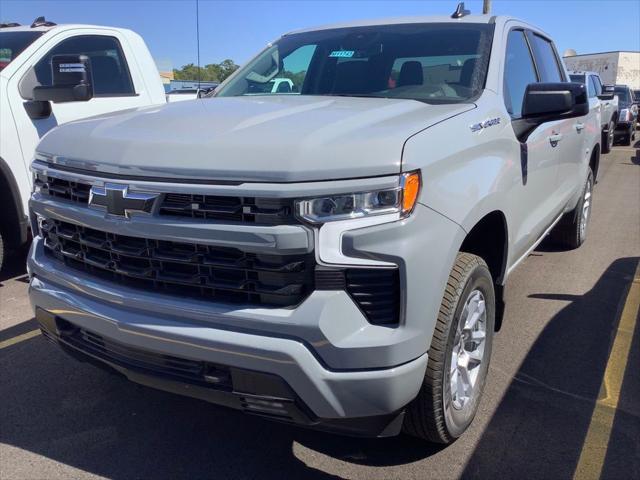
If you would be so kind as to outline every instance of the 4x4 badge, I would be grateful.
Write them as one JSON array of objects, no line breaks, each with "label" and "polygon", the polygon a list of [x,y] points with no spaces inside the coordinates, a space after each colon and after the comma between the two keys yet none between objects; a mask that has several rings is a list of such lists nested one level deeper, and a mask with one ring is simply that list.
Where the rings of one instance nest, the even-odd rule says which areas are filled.
[{"label": "4x4 badge", "polygon": [[472,132],[477,132],[492,126],[500,124],[501,119],[498,117],[490,119],[477,123],[471,125],[470,128]]},{"label": "4x4 badge", "polygon": [[114,184],[108,183],[104,187],[96,186],[91,187],[89,200],[89,206],[92,207],[104,208],[108,214],[129,217],[131,212],[143,212],[150,213],[153,207],[153,204],[158,195],[154,193],[129,192],[127,185]]}]

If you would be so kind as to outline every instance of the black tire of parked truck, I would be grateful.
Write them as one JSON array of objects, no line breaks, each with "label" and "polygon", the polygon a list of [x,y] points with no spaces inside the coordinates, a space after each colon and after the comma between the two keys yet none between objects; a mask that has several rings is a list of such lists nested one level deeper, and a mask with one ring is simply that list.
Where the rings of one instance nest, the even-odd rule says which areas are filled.
[{"label": "black tire of parked truck", "polygon": [[633,140],[634,142],[635,138],[635,129],[632,124],[629,128],[629,130],[622,138],[621,144],[624,146],[630,146]]},{"label": "black tire of parked truck", "polygon": [[551,242],[568,249],[575,249],[581,246],[585,242],[587,235],[589,222],[591,215],[593,196],[592,194],[594,181],[591,169],[589,169],[588,177],[583,188],[581,196],[574,210],[565,214],[550,234]]},{"label": "black tire of parked truck", "polygon": [[614,120],[611,120],[608,125],[607,130],[602,132],[602,154],[610,153],[612,149],[614,141],[615,131],[615,124]]},{"label": "black tire of parked truck", "polygon": [[[493,281],[489,269],[482,258],[468,253],[460,252],[450,273],[441,305],[430,348],[426,373],[418,395],[407,408],[403,426],[404,433],[433,442],[447,444],[458,438],[470,425],[476,413],[486,380],[491,353],[495,319],[495,297]],[[468,319],[469,299],[479,291],[484,301],[484,318],[478,319],[485,325],[477,324],[485,329],[484,348],[481,363],[475,365],[478,369],[469,399],[466,404],[455,406],[452,391],[452,375],[456,374],[460,382],[460,372],[456,372],[457,366],[452,367],[454,349],[462,345],[460,338],[467,339],[475,347],[475,342],[470,340],[470,333],[462,330],[465,325],[460,325],[466,314]]]},{"label": "black tire of parked truck", "polygon": [[0,229],[0,271],[1,273],[3,269],[4,255],[4,245],[3,236],[1,228]]}]

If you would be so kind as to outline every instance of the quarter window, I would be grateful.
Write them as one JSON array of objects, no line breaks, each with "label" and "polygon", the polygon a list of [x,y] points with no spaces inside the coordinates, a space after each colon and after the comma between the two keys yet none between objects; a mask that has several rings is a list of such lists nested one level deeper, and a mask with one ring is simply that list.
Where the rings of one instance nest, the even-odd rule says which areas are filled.
[{"label": "quarter window", "polygon": [[524,96],[527,86],[531,83],[536,83],[538,80],[529,48],[523,31],[519,30],[514,30],[509,33],[507,45],[505,64],[504,93],[506,108],[513,118],[519,118],[521,114]]},{"label": "quarter window", "polygon": [[530,36],[534,52],[536,62],[542,82],[564,82],[564,76],[560,69],[555,51],[551,42],[535,34]]},{"label": "quarter window", "polygon": [[87,55],[90,59],[93,81],[94,96],[109,96],[130,95],[135,93],[127,64],[117,39],[109,36],[88,35],[69,38],[56,45],[51,51],[34,66],[36,85],[51,86],[52,80],[51,59],[53,55],[70,54],[74,55],[79,54]]}]

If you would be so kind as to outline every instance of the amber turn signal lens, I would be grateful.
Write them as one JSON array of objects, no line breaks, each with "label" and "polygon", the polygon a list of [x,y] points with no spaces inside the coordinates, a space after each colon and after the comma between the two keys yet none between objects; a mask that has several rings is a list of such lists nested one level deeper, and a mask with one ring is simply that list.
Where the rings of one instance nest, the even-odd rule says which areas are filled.
[{"label": "amber turn signal lens", "polygon": [[404,174],[402,186],[403,190],[402,205],[402,215],[405,216],[411,213],[417,201],[421,183],[419,172],[412,172],[410,173]]}]

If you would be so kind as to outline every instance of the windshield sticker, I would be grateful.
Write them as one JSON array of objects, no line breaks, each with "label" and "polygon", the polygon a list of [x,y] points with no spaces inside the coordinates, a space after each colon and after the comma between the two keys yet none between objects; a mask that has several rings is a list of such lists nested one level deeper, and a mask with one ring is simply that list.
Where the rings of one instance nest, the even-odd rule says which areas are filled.
[{"label": "windshield sticker", "polygon": [[339,50],[335,51],[332,51],[329,56],[329,57],[340,58],[349,58],[353,57],[355,52],[354,51],[346,50]]}]

